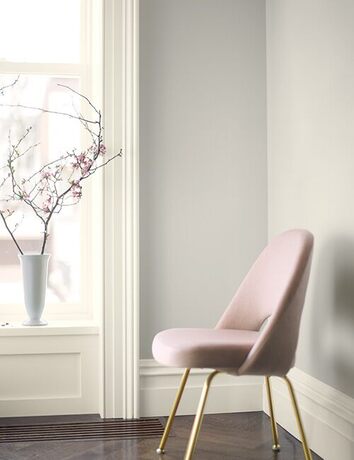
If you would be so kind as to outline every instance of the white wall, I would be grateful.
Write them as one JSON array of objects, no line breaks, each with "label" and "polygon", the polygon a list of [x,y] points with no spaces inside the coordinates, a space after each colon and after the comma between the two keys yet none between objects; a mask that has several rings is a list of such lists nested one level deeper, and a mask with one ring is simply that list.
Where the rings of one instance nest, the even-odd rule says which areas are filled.
[{"label": "white wall", "polygon": [[268,126],[269,190],[269,236],[291,227],[306,227],[316,235],[313,267],[303,321],[297,364],[302,370],[354,398],[354,333],[354,132],[354,2],[350,0],[268,0],[267,5]]},{"label": "white wall", "polygon": [[213,326],[223,311],[253,260],[266,241],[267,229],[266,127],[265,50],[265,2],[261,0],[142,0],[140,7],[140,114],[141,286],[141,353],[144,358],[149,357],[154,334],[165,327]]},{"label": "white wall", "polygon": [[[141,300],[142,358],[149,357],[153,334],[163,328],[181,326],[212,326],[266,240],[267,214],[269,221],[269,237],[290,227],[306,227],[314,232],[316,239],[313,269],[304,315],[296,368],[289,373],[296,390],[311,448],[327,460],[353,459],[354,401],[353,397],[354,225],[352,206],[354,199],[354,51],[354,2],[321,0],[267,0],[267,80],[268,164],[266,160],[265,71],[265,1],[141,0],[141,7]],[[167,414],[178,386],[181,370],[167,369],[148,359],[141,360],[141,413],[146,416]],[[257,410],[262,406],[261,380],[226,379],[215,382],[208,409],[214,412]],[[273,379],[277,421],[291,433],[298,436],[288,396],[280,379]],[[181,413],[193,413],[205,375],[205,370],[194,375],[182,402]],[[267,201],[267,166],[269,197]]]}]

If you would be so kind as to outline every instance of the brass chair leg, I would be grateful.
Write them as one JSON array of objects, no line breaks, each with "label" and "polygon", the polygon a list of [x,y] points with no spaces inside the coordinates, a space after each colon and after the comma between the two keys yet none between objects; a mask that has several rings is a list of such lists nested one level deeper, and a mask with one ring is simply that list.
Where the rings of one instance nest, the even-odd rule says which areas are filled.
[{"label": "brass chair leg", "polygon": [[159,446],[156,451],[159,454],[164,454],[165,452],[164,448],[168,439],[174,419],[187,381],[190,373],[190,369],[185,369],[184,373],[182,377],[180,385],[174,402],[167,422],[165,428],[163,435],[160,442]]},{"label": "brass chair leg", "polygon": [[266,387],[268,402],[270,416],[273,442],[272,451],[276,452],[280,451],[279,437],[277,427],[274,411],[273,401],[270,381],[270,377],[266,375],[265,379]]},{"label": "brass chair leg", "polygon": [[295,394],[294,389],[291,382],[288,377],[284,376],[283,379],[286,381],[291,398],[293,407],[295,414],[296,419],[303,447],[304,455],[306,460],[312,460],[312,456],[307,441],[300,413]]},{"label": "brass chair leg", "polygon": [[200,431],[204,413],[204,410],[207,398],[211,383],[213,379],[220,371],[214,371],[208,376],[204,384],[200,400],[195,418],[191,432],[186,451],[185,455],[184,460],[191,460],[194,452],[198,436]]}]

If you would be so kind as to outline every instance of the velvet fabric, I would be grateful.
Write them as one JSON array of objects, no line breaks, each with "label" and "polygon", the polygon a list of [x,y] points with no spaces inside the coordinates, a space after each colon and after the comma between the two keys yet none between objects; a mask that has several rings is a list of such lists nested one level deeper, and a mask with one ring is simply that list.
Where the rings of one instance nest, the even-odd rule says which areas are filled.
[{"label": "velvet fabric", "polygon": [[153,350],[154,355],[158,357],[160,362],[169,366],[207,368],[215,368],[220,367],[233,368],[238,367],[242,364],[257,340],[259,333],[253,331],[226,329],[227,330],[219,329],[181,328],[179,329],[171,329],[161,332],[154,341]]},{"label": "velvet fabric", "polygon": [[[313,246],[313,235],[306,230],[297,229],[285,232],[275,238],[271,242],[261,253],[240,286],[229,305],[214,329],[200,329],[186,328],[165,330],[156,335],[153,342],[153,356],[160,363],[169,366],[192,368],[213,368],[240,375],[285,375],[294,364],[301,317],[310,270]],[[267,319],[266,325],[262,326]]]}]

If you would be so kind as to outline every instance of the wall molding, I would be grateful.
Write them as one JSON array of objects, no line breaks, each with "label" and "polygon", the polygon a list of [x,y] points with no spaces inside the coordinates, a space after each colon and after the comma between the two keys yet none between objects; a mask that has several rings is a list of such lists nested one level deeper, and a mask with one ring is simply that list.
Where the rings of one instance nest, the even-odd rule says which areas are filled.
[{"label": "wall molding", "polygon": [[[183,369],[163,367],[152,359],[141,359],[140,364],[140,416],[163,416],[168,415],[183,373]],[[216,377],[211,388],[205,413],[224,413],[258,411],[262,411],[262,378],[256,377],[235,377],[222,374]],[[205,369],[193,369],[191,373],[182,398],[178,414],[183,415],[195,414],[205,377],[212,371]]]},{"label": "wall molding", "polygon": [[122,159],[123,169],[123,280],[123,418],[139,418],[139,318],[140,314],[139,307],[139,121],[139,4],[139,0],[122,0],[123,52],[123,137],[123,155]]},{"label": "wall molding", "polygon": [[[297,368],[290,370],[289,377],[294,385],[306,432],[311,449],[325,460],[350,460],[354,458],[354,399],[331,387]],[[272,384],[277,422],[298,439],[298,432],[290,401],[285,384],[279,378],[272,378]],[[264,394],[264,411],[268,413],[267,401]]]},{"label": "wall molding", "polygon": [[139,0],[103,0],[104,10],[104,109],[107,144],[111,151],[118,152],[122,146],[123,153],[122,158],[105,171],[105,203],[104,235],[105,247],[104,275],[105,283],[103,322],[103,356],[102,407],[101,414],[105,417],[139,418],[139,150],[138,107],[138,66]]}]

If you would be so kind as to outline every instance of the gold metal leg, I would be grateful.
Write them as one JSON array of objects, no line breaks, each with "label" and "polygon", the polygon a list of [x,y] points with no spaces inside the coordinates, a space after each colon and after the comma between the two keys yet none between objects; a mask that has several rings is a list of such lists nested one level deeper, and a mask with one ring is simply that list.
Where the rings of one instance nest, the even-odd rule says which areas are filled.
[{"label": "gold metal leg", "polygon": [[190,369],[186,369],[183,374],[179,388],[168,419],[165,429],[158,448],[156,451],[159,454],[164,454],[165,452],[164,448],[168,439],[170,432],[174,419],[176,413],[187,381],[190,373]]},{"label": "gold metal leg", "polygon": [[283,377],[287,384],[288,388],[291,398],[293,407],[295,414],[300,435],[303,447],[304,455],[306,460],[312,460],[312,457],[310,449],[309,449],[301,417],[298,406],[295,393],[291,382],[287,376]]},{"label": "gold metal leg", "polygon": [[270,377],[266,376],[265,378],[266,388],[268,400],[269,410],[271,423],[273,442],[272,450],[276,452],[280,451],[279,437],[277,427],[274,411],[273,401],[271,387],[270,381]]},{"label": "gold metal leg", "polygon": [[191,460],[194,452],[198,436],[200,431],[203,418],[203,415],[206,402],[211,383],[213,379],[220,371],[214,371],[208,376],[204,384],[200,400],[195,418],[190,436],[187,447],[185,455],[184,460]]}]

